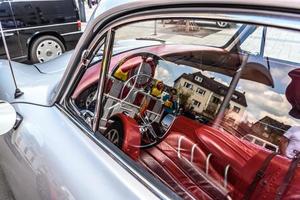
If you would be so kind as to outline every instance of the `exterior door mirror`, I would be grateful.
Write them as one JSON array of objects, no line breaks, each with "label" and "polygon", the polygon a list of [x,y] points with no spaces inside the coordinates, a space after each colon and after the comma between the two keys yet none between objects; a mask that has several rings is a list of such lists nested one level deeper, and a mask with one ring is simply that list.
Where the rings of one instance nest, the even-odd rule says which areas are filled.
[{"label": "exterior door mirror", "polygon": [[0,135],[2,135],[8,132],[14,127],[16,121],[17,115],[16,117],[16,112],[13,106],[7,102],[2,100],[0,100]]}]

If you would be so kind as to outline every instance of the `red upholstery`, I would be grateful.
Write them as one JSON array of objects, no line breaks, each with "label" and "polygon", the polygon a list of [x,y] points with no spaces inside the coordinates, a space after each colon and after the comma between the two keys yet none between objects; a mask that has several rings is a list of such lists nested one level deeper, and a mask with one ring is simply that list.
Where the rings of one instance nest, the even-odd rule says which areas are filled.
[{"label": "red upholstery", "polygon": [[[230,167],[228,176],[228,180],[230,188],[233,189],[232,194],[233,199],[242,199],[245,192],[251,183],[262,164],[270,152],[251,143],[239,139],[225,132],[223,132],[208,126],[201,126],[193,132],[196,136],[195,141],[201,150],[206,154],[211,153],[212,155],[211,164],[216,172],[223,178],[225,168],[229,163]],[[276,191],[287,171],[290,163],[290,160],[280,156],[276,156],[271,162],[268,167],[264,177],[257,186],[252,198],[253,199],[270,199],[274,199]],[[294,197],[298,195],[289,191],[291,190],[299,194],[300,184],[295,184],[290,186],[290,188],[287,193]],[[300,171],[297,171],[293,179],[300,180]],[[210,175],[215,178],[217,177],[212,173]]]},{"label": "red upholstery", "polygon": [[[198,145],[188,138],[179,133],[173,132],[175,133],[170,134],[164,141],[166,143],[162,143],[157,146],[158,148],[170,157],[175,157],[173,156],[182,157],[188,160],[200,169],[204,171],[206,166],[205,164],[207,157],[207,155],[200,149]],[[209,175],[213,177],[220,183],[222,179],[223,180],[214,169],[210,166],[209,171]]]},{"label": "red upholstery", "polygon": [[[166,165],[162,165],[162,163],[157,160],[150,154],[146,151],[143,151],[141,154],[140,161],[150,172],[168,186],[176,193],[184,199],[212,199],[201,190],[192,182],[188,179],[185,182],[184,178],[186,177],[178,168],[174,168],[173,172],[174,170],[178,172],[177,176],[175,176],[169,171],[173,168],[172,167],[176,167],[176,165],[174,165],[170,159],[166,160],[165,159],[165,164],[167,163],[168,168],[166,168]],[[189,189],[188,191],[184,185],[188,185]],[[180,182],[179,182],[180,177],[184,181]]]},{"label": "red upholstery", "polygon": [[[241,140],[239,140],[235,137],[225,132],[221,132],[217,130],[207,126],[203,126],[195,131],[197,138],[197,142],[200,147],[204,152],[212,154],[211,164],[220,176],[224,177],[224,170],[227,165],[230,165],[228,176],[228,181],[230,185],[234,187],[233,196],[236,199],[241,199],[248,186],[251,182],[260,166],[263,161],[269,153],[265,151],[261,150],[263,152],[259,154],[260,149],[255,148],[250,144],[246,144]],[[247,165],[252,167],[248,172],[244,170]],[[261,156],[256,157],[254,155],[259,155]]]},{"label": "red upholstery", "polygon": [[140,161],[148,170],[165,183],[172,189],[179,194],[182,198],[187,199],[195,198],[198,199],[224,199],[228,192],[220,186],[219,181],[223,180],[215,170],[211,166],[209,169],[209,177],[205,173],[205,166],[206,156],[196,144],[186,137],[182,136],[182,134],[174,132],[170,134],[165,140],[156,146],[141,152]]},{"label": "red upholstery", "polygon": [[[244,195],[264,161],[270,152],[251,143],[241,140],[236,137],[208,126],[199,124],[198,126],[192,122],[187,127],[183,126],[184,122],[188,118],[178,117],[175,122],[167,137],[159,144],[147,150],[142,150],[139,160],[148,170],[161,180],[182,197],[186,199],[194,198],[199,199],[217,199],[222,198],[222,186],[224,179],[224,171],[227,165],[230,165],[228,176],[228,184],[227,188],[228,192],[233,199],[243,199]],[[288,169],[290,160],[280,156],[275,156],[269,165],[262,180],[259,182],[253,194],[251,199],[274,199],[276,192]],[[296,171],[291,185],[289,186],[284,199],[299,199],[300,195],[300,177],[300,171]],[[210,178],[205,176],[205,164],[208,154],[212,154],[209,167],[209,174]],[[212,182],[215,188],[216,189],[212,189],[211,184]],[[186,132],[177,131],[186,129]],[[183,122],[179,125],[178,121]],[[199,183],[197,180],[203,180]],[[219,195],[218,197],[213,195]]]}]

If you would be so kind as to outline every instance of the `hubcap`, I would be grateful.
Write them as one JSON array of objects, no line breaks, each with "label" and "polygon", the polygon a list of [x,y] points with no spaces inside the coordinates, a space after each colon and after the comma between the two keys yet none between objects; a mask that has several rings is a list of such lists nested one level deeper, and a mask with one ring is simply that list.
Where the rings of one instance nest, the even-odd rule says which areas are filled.
[{"label": "hubcap", "polygon": [[112,129],[104,136],[114,144],[117,145],[119,141],[119,134],[117,130],[116,129]]},{"label": "hubcap", "polygon": [[44,40],[39,44],[37,48],[36,55],[40,63],[45,62],[58,56],[62,54],[62,49],[61,47],[56,41],[52,40]]}]

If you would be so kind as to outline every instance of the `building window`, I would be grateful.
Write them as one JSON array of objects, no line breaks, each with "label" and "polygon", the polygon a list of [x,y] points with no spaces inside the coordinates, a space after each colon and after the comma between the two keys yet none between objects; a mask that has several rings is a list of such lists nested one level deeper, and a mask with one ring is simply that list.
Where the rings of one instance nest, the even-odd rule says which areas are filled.
[{"label": "building window", "polygon": [[221,100],[218,98],[213,96],[212,99],[213,97],[212,102],[212,103],[217,104],[219,104]]},{"label": "building window", "polygon": [[184,82],[184,87],[185,87],[189,89],[193,89],[193,85],[187,82]]},{"label": "building window", "polygon": [[195,80],[201,83],[203,80],[203,78],[198,76],[195,76]]},{"label": "building window", "polygon": [[198,101],[193,99],[192,101],[192,105],[198,107],[200,107],[201,103],[201,102]]},{"label": "building window", "polygon": [[239,113],[240,112],[240,108],[236,106],[234,106],[233,109],[234,112]]},{"label": "building window", "polygon": [[197,88],[196,92],[202,95],[205,95],[206,91],[200,88]]}]

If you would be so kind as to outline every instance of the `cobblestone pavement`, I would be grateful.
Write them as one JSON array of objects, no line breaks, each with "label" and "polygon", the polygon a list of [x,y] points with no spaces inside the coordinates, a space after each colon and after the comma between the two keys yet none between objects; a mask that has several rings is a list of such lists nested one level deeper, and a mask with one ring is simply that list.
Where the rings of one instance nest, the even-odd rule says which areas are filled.
[{"label": "cobblestone pavement", "polygon": [[8,185],[5,179],[2,169],[0,167],[0,200],[14,200],[14,199],[11,192],[10,193],[10,188],[9,190]]}]

